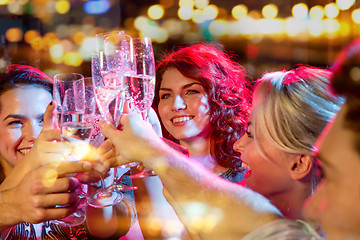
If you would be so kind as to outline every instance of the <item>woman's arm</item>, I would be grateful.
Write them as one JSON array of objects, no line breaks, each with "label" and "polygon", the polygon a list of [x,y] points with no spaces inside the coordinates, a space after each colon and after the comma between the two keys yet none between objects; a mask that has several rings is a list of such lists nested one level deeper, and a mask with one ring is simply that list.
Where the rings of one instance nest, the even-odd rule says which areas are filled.
[{"label": "woman's arm", "polygon": [[136,114],[131,114],[122,117],[121,122],[123,128],[120,132],[113,125],[104,123],[100,125],[104,135],[111,140],[120,155],[115,160],[118,165],[134,161],[141,162],[147,167],[155,171],[160,178],[166,190],[166,196],[189,233],[193,239],[223,239],[232,237],[239,239],[259,227],[274,220],[282,218],[280,212],[264,197],[257,193],[222,179],[206,170],[200,165],[179,154],[160,139],[151,128],[150,124],[145,122]]}]

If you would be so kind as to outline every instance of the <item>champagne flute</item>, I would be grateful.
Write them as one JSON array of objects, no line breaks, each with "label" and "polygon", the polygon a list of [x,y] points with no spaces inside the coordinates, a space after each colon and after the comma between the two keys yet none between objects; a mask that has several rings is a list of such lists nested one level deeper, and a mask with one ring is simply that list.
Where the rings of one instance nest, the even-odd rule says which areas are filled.
[{"label": "champagne flute", "polygon": [[131,100],[131,103],[140,111],[145,121],[148,117],[148,112],[151,107],[154,96],[155,82],[155,62],[151,40],[149,37],[145,37],[141,38],[133,38],[132,59],[132,70],[125,74],[126,98]]},{"label": "champagne flute", "polygon": [[93,53],[91,62],[92,76],[93,83],[96,102],[99,109],[104,119],[115,124],[117,123],[121,115],[124,104],[125,98],[125,94],[122,81],[118,78],[120,77],[109,70],[111,69],[109,68],[103,52],[99,52],[97,53]]},{"label": "champagne flute", "polygon": [[[61,120],[56,123],[61,127],[63,137],[63,141],[69,141],[70,138],[76,138],[80,140],[86,140],[92,128],[89,129],[87,124],[83,124],[84,116],[84,107],[85,103],[84,94],[84,78],[81,74],[75,73],[66,73],[64,74],[59,74],[54,77],[54,84],[53,95],[57,105],[56,108],[57,117]],[[74,213],[63,219],[57,220],[53,220],[55,223],[66,226],[76,226],[82,224],[85,220],[85,212],[81,203],[79,207]],[[71,150],[64,160],[69,161],[76,161],[80,160],[80,157],[76,157]],[[79,197],[84,199],[85,195],[80,192],[78,188]]]},{"label": "champagne flute", "polygon": [[[85,105],[84,107],[87,119],[82,118],[86,123],[90,123],[92,127],[92,130],[86,141],[90,141],[90,145],[98,146],[104,141],[104,137],[99,129],[97,125],[98,120],[100,120],[99,116],[96,112],[96,106],[94,86],[92,78],[85,78]],[[109,176],[105,177],[101,176],[99,183],[99,188],[95,191],[88,194],[87,203],[94,207],[103,207],[113,205],[117,203],[123,199],[123,195],[121,192],[111,188],[114,180],[114,175],[110,172]]]},{"label": "champagne flute", "polygon": [[73,91],[78,92],[83,92],[84,90],[84,79],[83,75],[76,73],[62,73],[54,76],[53,97],[55,101],[56,105],[55,111],[57,119],[56,123],[56,127],[60,128],[60,119],[62,111],[62,106],[64,101],[65,93],[68,89],[73,89]]},{"label": "champagne flute", "polygon": [[[147,121],[148,119],[148,112],[151,107],[154,96],[155,82],[155,62],[151,40],[149,37],[144,37],[142,38],[133,38],[133,46],[131,49],[131,63],[132,71],[127,72],[124,76],[125,80],[126,97],[140,112],[144,120]],[[156,176],[154,172],[148,169],[145,169],[139,173],[129,176],[133,179],[138,178],[142,178],[152,176]],[[140,168],[142,164],[138,164]]]},{"label": "champagne flute", "polygon": [[[109,109],[108,120],[110,116],[112,121],[117,126],[123,110],[125,100],[124,75],[126,73],[133,72],[132,61],[132,49],[133,47],[132,38],[122,32],[112,32],[105,35],[103,47],[104,47],[104,53],[102,58],[100,52],[93,57],[93,75],[99,76],[97,83],[98,86],[96,92],[102,92],[104,96],[112,93],[113,89],[120,89],[120,93],[116,96],[115,100],[110,103],[108,108],[104,102],[102,108],[106,108],[104,112],[106,115],[106,110]],[[118,178],[116,168],[115,170],[115,182],[112,188],[121,191],[127,191],[136,189],[136,187],[126,185],[121,183],[121,178]],[[130,163],[121,166],[118,168],[127,168],[133,166],[135,166],[134,163]],[[96,66],[104,66],[100,68]],[[100,81],[101,77],[103,81]]]}]

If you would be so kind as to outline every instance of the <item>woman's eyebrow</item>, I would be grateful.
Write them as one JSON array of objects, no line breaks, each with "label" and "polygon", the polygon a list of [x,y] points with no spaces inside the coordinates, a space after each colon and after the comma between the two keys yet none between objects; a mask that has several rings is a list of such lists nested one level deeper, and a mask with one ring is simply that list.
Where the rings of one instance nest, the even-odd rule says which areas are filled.
[{"label": "woman's eyebrow", "polygon": [[[24,115],[20,114],[10,114],[6,116],[3,120],[4,121],[7,119],[11,118],[20,119],[24,119],[28,118]],[[40,115],[36,116],[36,119],[42,119],[44,116],[44,114],[38,114]]]},{"label": "woman's eyebrow", "polygon": [[173,91],[171,89],[167,88],[161,88],[158,90],[167,91]]},{"label": "woman's eyebrow", "polygon": [[[182,89],[188,88],[194,85],[198,85],[203,86],[199,83],[195,82],[196,83],[190,83],[183,86],[182,85]],[[165,88],[163,87],[158,90],[167,91],[173,91],[169,88]]]},{"label": "woman's eyebrow", "polygon": [[3,120],[3,121],[9,118],[23,119],[27,118],[23,115],[21,114],[10,114],[6,116]]}]

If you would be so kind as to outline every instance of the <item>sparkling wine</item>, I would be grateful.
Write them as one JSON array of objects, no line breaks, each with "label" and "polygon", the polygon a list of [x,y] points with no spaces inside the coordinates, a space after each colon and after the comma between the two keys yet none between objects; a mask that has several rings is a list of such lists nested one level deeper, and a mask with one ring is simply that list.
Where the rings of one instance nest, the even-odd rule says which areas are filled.
[{"label": "sparkling wine", "polygon": [[[98,107],[102,115],[109,121],[114,121],[115,115],[117,114],[115,108],[116,110],[116,107],[112,108],[111,112],[109,108],[113,101],[118,97],[121,92],[122,88],[108,88],[102,87],[104,88],[96,88],[95,91],[95,96]],[[118,105],[116,102],[112,104]]]},{"label": "sparkling wine", "polygon": [[146,75],[124,75],[125,79],[126,91],[128,95],[127,97],[132,99],[133,102],[136,107],[142,112],[148,110],[151,106],[153,99],[154,95],[155,81],[155,77]]},{"label": "sparkling wine", "polygon": [[89,142],[91,136],[92,126],[91,121],[90,123],[82,122],[66,122],[62,124],[62,135],[78,139]]}]

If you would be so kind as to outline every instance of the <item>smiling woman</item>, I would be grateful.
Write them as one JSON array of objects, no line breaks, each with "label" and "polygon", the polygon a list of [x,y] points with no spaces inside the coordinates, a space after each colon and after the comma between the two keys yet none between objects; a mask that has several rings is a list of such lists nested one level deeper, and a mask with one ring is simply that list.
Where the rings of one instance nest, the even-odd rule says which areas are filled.
[{"label": "smiling woman", "polygon": [[[2,234],[3,239],[37,239],[41,236],[59,238],[65,234],[72,235],[78,239],[83,239],[85,231],[84,225],[75,228],[56,226],[53,222],[48,220],[56,218],[60,219],[68,215],[78,206],[78,200],[72,199],[71,195],[77,195],[75,190],[78,184],[68,177],[59,176],[52,183],[61,187],[56,190],[50,190],[51,186],[45,187],[37,177],[43,179],[41,174],[41,167],[45,161],[55,160],[55,156],[62,156],[44,146],[50,147],[49,142],[53,143],[51,147],[61,150],[58,146],[60,138],[60,132],[51,128],[52,118],[49,114],[53,106],[48,104],[52,101],[52,79],[39,70],[30,66],[20,65],[9,65],[5,73],[1,75],[0,84],[0,151],[1,157],[0,161],[2,174],[1,185],[1,190],[7,190],[3,200],[7,202],[7,210],[1,213],[8,219],[1,218],[1,230],[5,229],[2,223],[6,222],[7,228]],[[8,197],[11,190],[19,187],[21,192],[15,191],[15,195],[19,195],[20,199],[13,199],[10,203]],[[41,132],[43,128],[46,111],[48,115],[46,131]],[[51,201],[51,193],[55,193],[57,197]],[[65,208],[58,208],[55,206],[65,204]],[[66,202],[61,197],[68,194]],[[63,185],[66,181],[70,181],[67,186]],[[42,201],[47,207],[41,206]],[[49,214],[57,211],[56,215]],[[40,211],[42,214],[32,212]],[[32,205],[34,201],[39,203]],[[77,168],[74,164],[73,169]]]},{"label": "smiling woman", "polygon": [[212,171],[233,182],[237,182],[242,179],[240,155],[231,148],[234,143],[244,132],[249,109],[249,99],[248,78],[244,68],[231,58],[232,56],[223,51],[221,45],[201,44],[195,44],[175,51],[164,56],[159,62],[157,68],[157,78],[154,103],[153,105],[158,112],[164,128],[165,135],[189,149],[190,156]]},{"label": "smiling woman", "polygon": [[36,69],[28,66],[11,65],[1,79],[0,88],[0,137],[2,140],[0,146],[0,153],[2,156],[1,165],[6,176],[9,172],[24,156],[31,148],[40,132],[43,124],[43,117],[47,106],[52,100],[52,80],[43,73]]},{"label": "smiling woman", "polygon": [[246,186],[268,198],[282,213],[286,218],[295,219],[304,219],[301,210],[304,201],[313,191],[320,180],[312,152],[315,142],[329,121],[335,116],[341,105],[342,99],[338,97],[331,91],[330,80],[332,74],[330,70],[302,66],[292,70],[267,73],[258,81],[255,87],[253,99],[253,107],[246,134],[234,144],[234,149],[241,152],[243,161],[249,170],[245,176]]}]

